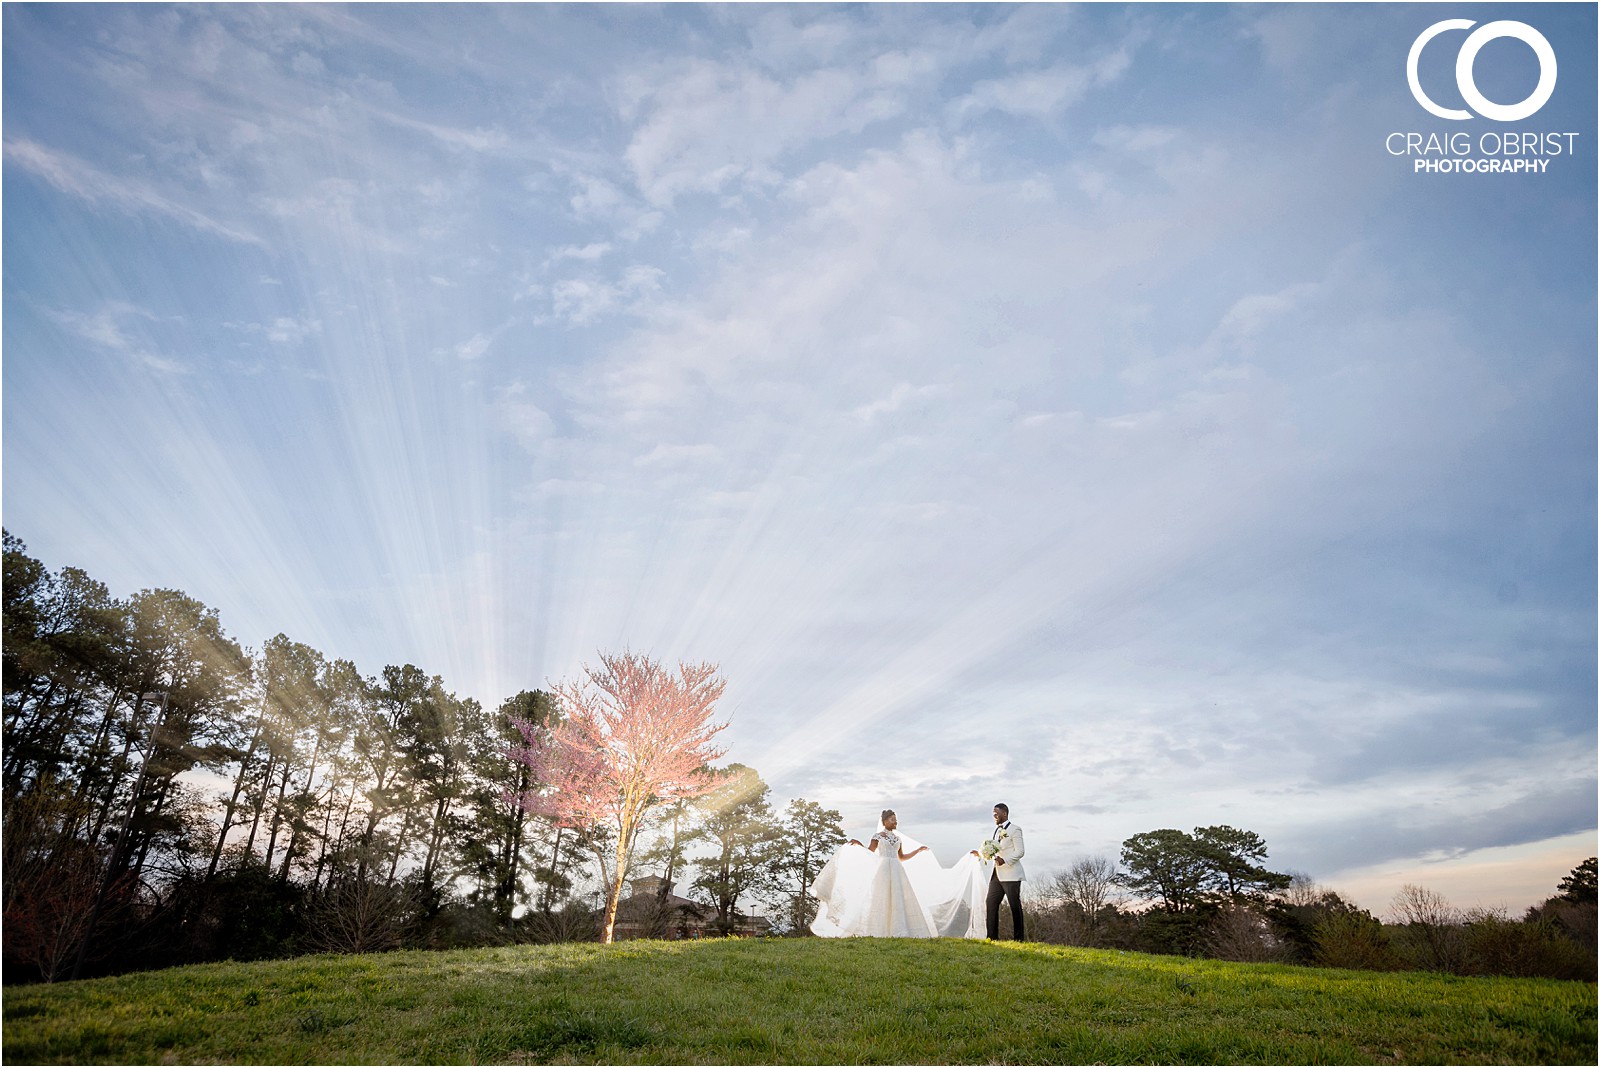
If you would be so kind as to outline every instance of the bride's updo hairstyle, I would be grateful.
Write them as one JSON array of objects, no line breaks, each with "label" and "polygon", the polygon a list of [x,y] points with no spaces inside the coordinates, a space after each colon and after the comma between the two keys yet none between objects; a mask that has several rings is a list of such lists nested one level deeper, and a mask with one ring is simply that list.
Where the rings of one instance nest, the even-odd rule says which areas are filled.
[{"label": "bride's updo hairstyle", "polygon": [[893,809],[884,809],[880,815],[880,822],[882,823],[887,821],[891,817],[897,816]]}]

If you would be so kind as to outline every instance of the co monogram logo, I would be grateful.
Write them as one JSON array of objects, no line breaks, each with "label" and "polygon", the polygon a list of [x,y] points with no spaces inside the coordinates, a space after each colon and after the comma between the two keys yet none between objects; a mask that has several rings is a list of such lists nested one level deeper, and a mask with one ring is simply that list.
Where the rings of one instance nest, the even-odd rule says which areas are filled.
[{"label": "co monogram logo", "polygon": [[[1480,116],[1503,122],[1520,121],[1536,113],[1552,96],[1557,77],[1556,57],[1547,39],[1535,29],[1521,22],[1507,20],[1487,23],[1468,35],[1462,45],[1456,61],[1456,79],[1462,99]],[[1520,103],[1506,105],[1497,104],[1480,93],[1474,81],[1473,65],[1480,50],[1488,43],[1502,37],[1512,37],[1527,44],[1538,59],[1540,71],[1538,83],[1532,93]],[[1443,119],[1466,120],[1472,118],[1468,111],[1441,107],[1430,99],[1421,87],[1418,76],[1418,62],[1423,49],[1434,37],[1448,30],[1466,30],[1476,25],[1472,20],[1451,19],[1436,23],[1422,32],[1413,43],[1407,60],[1407,73],[1410,89],[1419,104],[1430,113]]]}]

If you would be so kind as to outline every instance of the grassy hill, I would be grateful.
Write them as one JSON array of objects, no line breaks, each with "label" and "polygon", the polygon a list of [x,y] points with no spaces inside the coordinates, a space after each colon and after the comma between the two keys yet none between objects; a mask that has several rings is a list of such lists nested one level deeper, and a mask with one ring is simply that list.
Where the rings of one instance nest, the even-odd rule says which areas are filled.
[{"label": "grassy hill", "polygon": [[1596,992],[1594,984],[1248,965],[1042,945],[810,939],[524,946],[479,950],[308,957],[285,961],[205,965],[73,983],[7,989],[3,1003],[5,1063],[928,1063],[1596,1063]]}]

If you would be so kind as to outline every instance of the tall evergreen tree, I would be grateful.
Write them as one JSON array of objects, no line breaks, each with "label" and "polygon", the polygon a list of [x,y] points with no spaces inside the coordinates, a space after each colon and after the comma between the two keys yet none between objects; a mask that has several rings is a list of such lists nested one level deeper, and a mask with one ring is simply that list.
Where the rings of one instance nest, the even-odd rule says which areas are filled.
[{"label": "tall evergreen tree", "polygon": [[778,845],[774,858],[775,889],[783,897],[789,925],[793,931],[805,930],[816,916],[817,901],[810,894],[810,888],[828,859],[846,840],[840,812],[800,798],[790,801],[778,826]]}]

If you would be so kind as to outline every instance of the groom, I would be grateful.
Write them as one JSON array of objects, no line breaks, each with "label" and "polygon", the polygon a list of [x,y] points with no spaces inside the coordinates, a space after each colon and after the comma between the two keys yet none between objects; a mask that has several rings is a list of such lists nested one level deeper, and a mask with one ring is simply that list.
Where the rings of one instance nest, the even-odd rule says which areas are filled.
[{"label": "groom", "polygon": [[1009,901],[1012,919],[1013,939],[1020,941],[1024,940],[1024,922],[1020,893],[1024,872],[1021,860],[1025,852],[1022,828],[1009,820],[1008,805],[1001,803],[994,806],[993,813],[995,829],[991,838],[998,844],[988,889],[986,918],[988,939],[997,940],[999,936],[999,908],[1002,897]]}]

